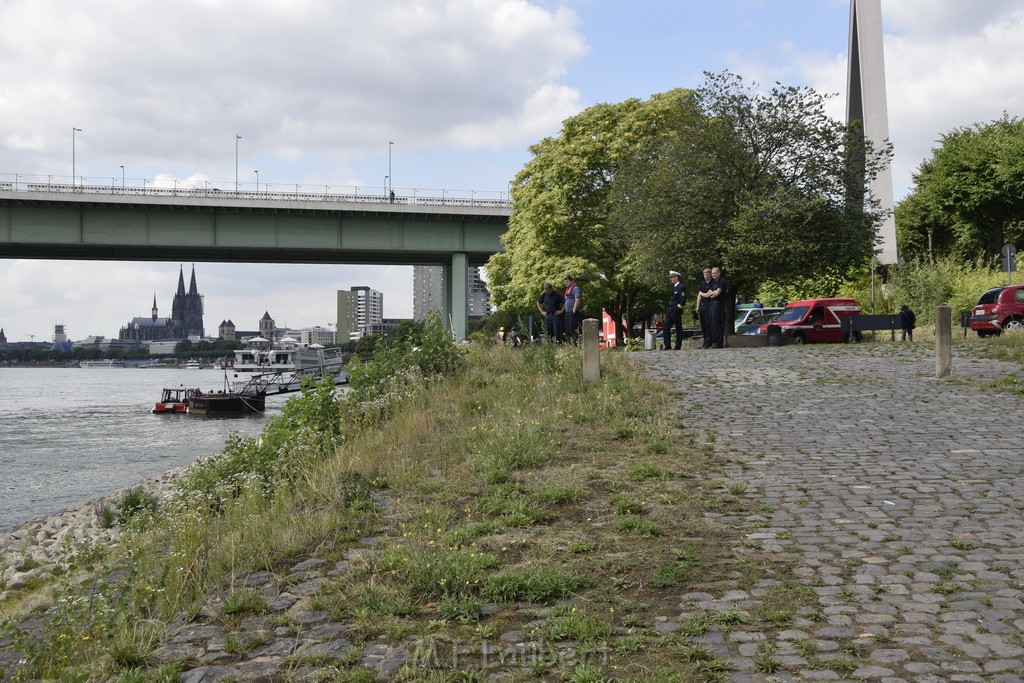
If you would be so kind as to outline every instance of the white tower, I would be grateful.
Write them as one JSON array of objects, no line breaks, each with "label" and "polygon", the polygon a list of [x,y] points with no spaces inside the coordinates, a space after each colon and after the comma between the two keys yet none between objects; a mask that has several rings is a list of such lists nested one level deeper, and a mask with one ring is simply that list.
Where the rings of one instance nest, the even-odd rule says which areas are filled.
[{"label": "white tower", "polygon": [[[848,64],[848,84],[847,123],[861,121],[864,136],[878,148],[886,143],[889,138],[882,31],[881,0],[851,0],[850,33]],[[871,193],[880,204],[880,209],[887,214],[879,229],[881,240],[880,262],[887,264],[896,263],[897,257],[891,168],[887,165],[870,184]]]}]

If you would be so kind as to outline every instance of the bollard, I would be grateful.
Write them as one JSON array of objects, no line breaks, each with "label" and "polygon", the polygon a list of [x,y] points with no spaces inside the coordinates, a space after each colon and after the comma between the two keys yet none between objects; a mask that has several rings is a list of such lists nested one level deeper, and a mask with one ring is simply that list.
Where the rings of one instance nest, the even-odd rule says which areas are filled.
[{"label": "bollard", "polygon": [[597,319],[589,318],[582,321],[583,371],[583,380],[588,382],[597,381],[600,377],[599,323]]},{"label": "bollard", "polygon": [[944,378],[949,376],[951,369],[951,306],[938,306],[935,310],[935,328],[936,378]]}]

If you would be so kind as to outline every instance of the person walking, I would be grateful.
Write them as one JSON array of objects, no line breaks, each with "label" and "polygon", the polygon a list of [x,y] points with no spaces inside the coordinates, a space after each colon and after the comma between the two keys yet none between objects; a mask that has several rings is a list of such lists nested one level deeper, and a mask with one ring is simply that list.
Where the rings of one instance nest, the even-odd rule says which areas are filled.
[{"label": "person walking", "polygon": [[705,301],[706,293],[710,290],[712,277],[711,276],[712,270],[706,267],[703,271],[704,281],[699,285],[696,300],[696,309],[702,333],[702,349],[710,348],[712,338],[708,316],[709,305],[702,303]]},{"label": "person walking", "polygon": [[565,302],[563,294],[555,290],[551,283],[545,283],[543,291],[537,301],[537,307],[544,319],[546,333],[550,341],[560,342],[564,340],[562,325]]},{"label": "person walking", "polygon": [[916,326],[916,314],[905,304],[901,306],[899,315],[901,330],[901,341],[913,341],[913,330]]},{"label": "person walking", "polygon": [[578,345],[581,303],[581,291],[575,280],[572,276],[565,276],[564,281],[565,286],[564,299],[564,318],[565,334],[568,340],[574,345]]},{"label": "person walking", "polygon": [[724,327],[725,323],[724,308],[727,285],[721,274],[720,267],[712,267],[711,272],[712,279],[709,285],[709,289],[705,295],[705,302],[708,306],[708,319],[711,332],[711,343],[709,348],[723,348],[725,331]]},{"label": "person walking", "polygon": [[672,287],[672,292],[666,310],[666,317],[663,327],[663,350],[672,349],[672,332],[674,327],[676,332],[675,350],[681,350],[683,325],[682,320],[682,313],[685,308],[686,296],[685,289],[680,279],[680,274],[673,270],[668,272]]}]

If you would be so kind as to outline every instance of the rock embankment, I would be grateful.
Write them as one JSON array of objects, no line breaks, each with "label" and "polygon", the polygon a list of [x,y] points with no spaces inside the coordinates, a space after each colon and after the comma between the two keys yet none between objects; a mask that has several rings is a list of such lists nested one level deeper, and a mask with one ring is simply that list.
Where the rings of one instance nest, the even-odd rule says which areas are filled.
[{"label": "rock embankment", "polygon": [[171,470],[157,477],[145,479],[134,485],[47,518],[28,521],[8,533],[0,535],[0,602],[5,601],[12,592],[52,577],[57,568],[65,565],[70,557],[82,548],[97,544],[116,544],[120,539],[120,530],[115,526],[104,528],[101,522],[101,512],[104,505],[114,507],[128,490],[139,489],[163,499],[171,494],[175,480],[188,468],[184,467]]}]

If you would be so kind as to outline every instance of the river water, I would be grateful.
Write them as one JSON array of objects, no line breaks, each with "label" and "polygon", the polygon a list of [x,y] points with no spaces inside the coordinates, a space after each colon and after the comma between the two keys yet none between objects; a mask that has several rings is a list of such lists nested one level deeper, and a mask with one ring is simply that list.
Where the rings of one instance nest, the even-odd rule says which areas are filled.
[{"label": "river water", "polygon": [[201,456],[219,452],[232,431],[251,436],[260,432],[268,417],[280,411],[286,396],[267,398],[267,413],[233,418],[208,418],[185,415],[155,415],[150,412],[163,387],[189,386],[210,390],[223,388],[223,371],[211,369],[198,370],[115,368],[0,368],[0,532],[8,531],[24,521],[50,515],[191,462]]}]

